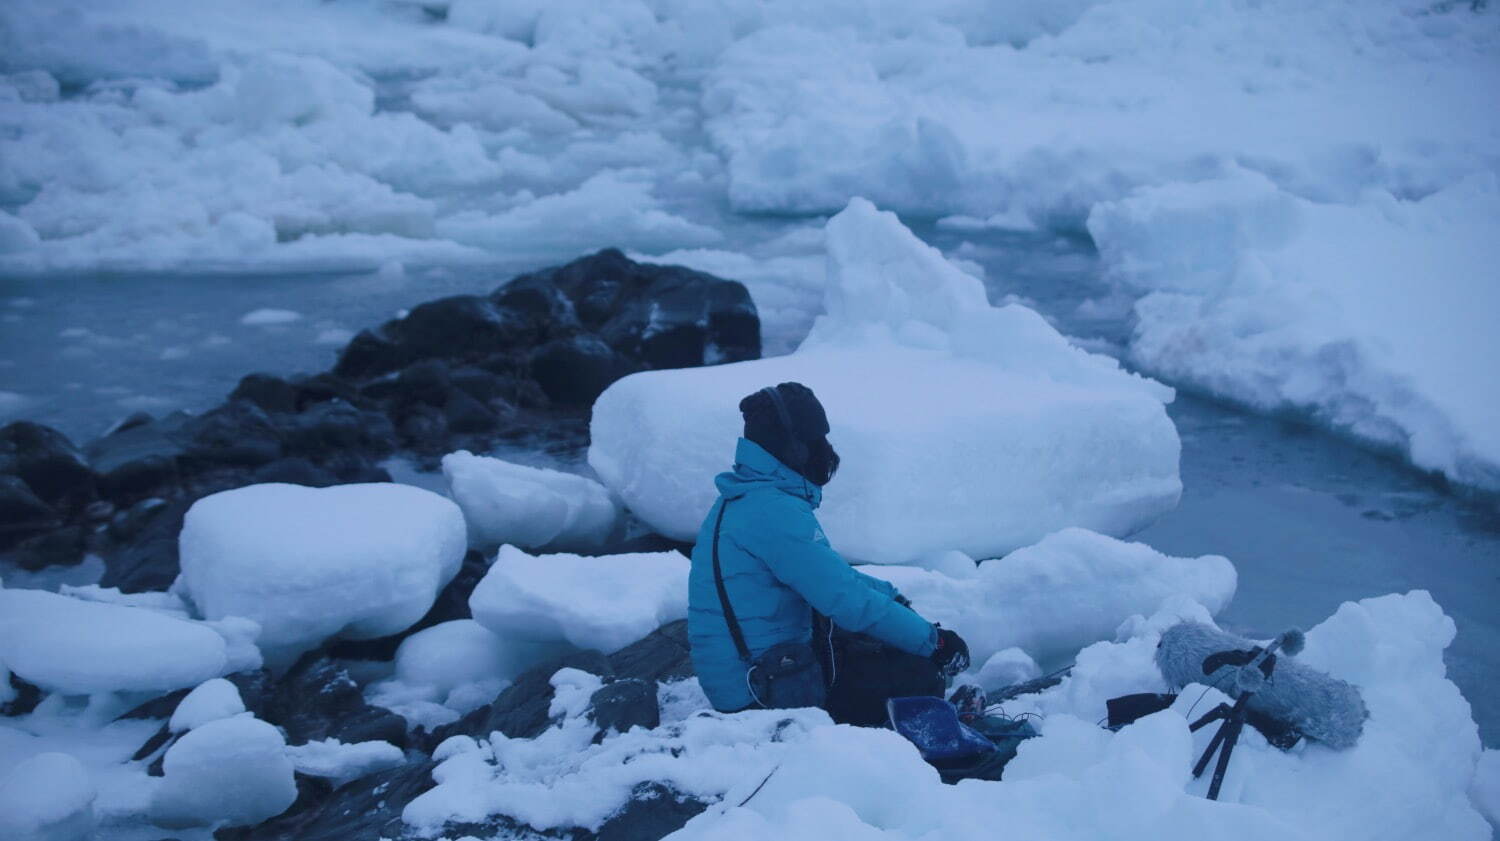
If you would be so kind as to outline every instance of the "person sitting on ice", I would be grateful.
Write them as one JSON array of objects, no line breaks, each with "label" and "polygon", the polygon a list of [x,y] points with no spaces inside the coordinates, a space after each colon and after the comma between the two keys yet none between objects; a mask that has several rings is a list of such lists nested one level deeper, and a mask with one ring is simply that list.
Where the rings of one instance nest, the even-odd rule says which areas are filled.
[{"label": "person sitting on ice", "polygon": [[836,722],[873,726],[886,722],[885,700],[896,696],[942,695],[944,673],[953,674],[968,667],[968,647],[955,632],[935,626],[918,615],[890,583],[858,572],[831,547],[814,514],[825,486],[838,470],[839,458],[827,438],[830,427],[823,407],[810,389],[800,383],[783,383],[747,396],[740,403],[745,432],[737,444],[733,469],[715,477],[720,496],[706,515],[691,557],[688,626],[692,660],[701,687],[716,710],[729,713],[751,708],[825,707]]}]

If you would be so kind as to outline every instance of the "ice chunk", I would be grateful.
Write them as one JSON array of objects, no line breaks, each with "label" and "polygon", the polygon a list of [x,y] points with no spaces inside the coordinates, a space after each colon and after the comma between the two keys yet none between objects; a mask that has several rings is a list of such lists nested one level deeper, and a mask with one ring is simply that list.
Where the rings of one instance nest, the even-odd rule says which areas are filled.
[{"label": "ice chunk", "polygon": [[549,656],[562,653],[566,646],[501,637],[472,619],[450,621],[422,630],[403,641],[396,654],[396,678],[409,685],[431,687],[441,696],[464,687],[482,683],[494,686],[489,697],[482,700],[488,703],[503,685]]},{"label": "ice chunk", "polygon": [[241,325],[254,326],[268,326],[289,324],[301,320],[301,314],[291,310],[268,308],[262,308],[247,313],[240,320]]},{"label": "ice chunk", "polygon": [[83,764],[67,753],[48,752],[35,755],[15,765],[0,781],[0,836],[13,841],[84,841],[94,837],[96,791]]},{"label": "ice chunk", "polygon": [[988,691],[1005,688],[1039,677],[1041,672],[1035,661],[1024,651],[1019,648],[1012,647],[1001,650],[990,656],[983,664],[978,675],[978,681],[981,687]]},{"label": "ice chunk", "polygon": [[296,799],[294,767],[281,733],[269,724],[246,714],[208,723],[186,734],[168,749],[163,761],[164,779],[151,798],[150,813],[152,821],[167,828],[183,828],[202,825],[240,826],[258,823],[285,811]]},{"label": "ice chunk", "polygon": [[1399,450],[1418,467],[1441,472],[1454,481],[1491,490],[1500,488],[1500,379],[1490,375],[1491,360],[1500,357],[1500,336],[1493,328],[1493,313],[1500,311],[1500,285],[1492,281],[1500,250],[1492,221],[1500,216],[1500,189],[1493,174],[1478,176],[1415,202],[1373,192],[1356,205],[1316,203],[1297,197],[1257,173],[1238,170],[1222,179],[1154,188],[1095,209],[1088,224],[1111,276],[1145,295],[1134,306],[1139,319],[1129,355],[1145,369],[1267,411],[1301,411],[1341,433]]},{"label": "ice chunk", "polygon": [[474,591],[470,605],[475,621],[504,638],[540,642],[563,640],[577,647],[612,652],[641,638],[663,624],[686,617],[688,559],[676,552],[589,557],[563,554],[534,556],[506,545]]},{"label": "ice chunk", "polygon": [[728,468],[742,422],[736,406],[743,395],[789,379],[811,386],[826,407],[843,466],[826,491],[818,517],[835,548],[854,560],[904,563],[930,552],[956,549],[975,557],[995,557],[1071,525],[1123,536],[1174,507],[1180,494],[1178,435],[1163,407],[1172,390],[1121,371],[1115,361],[1074,348],[1033,311],[1019,305],[989,308],[982,286],[906,230],[895,217],[857,199],[828,224],[826,308],[800,349],[789,356],[697,369],[639,373],[613,384],[594,404],[589,461],[603,481],[643,520],[666,537],[692,541],[715,495],[712,476]]},{"label": "ice chunk", "polygon": [[195,685],[224,673],[229,661],[225,639],[206,625],[145,609],[80,600],[37,590],[0,589],[0,659],[17,675],[48,690],[78,695],[127,691],[164,692]]},{"label": "ice chunk", "polygon": [[874,567],[867,572],[892,582],[924,617],[958,631],[969,644],[974,662],[983,662],[1000,651],[1015,647],[1043,663],[1067,657],[1094,641],[1112,639],[1121,622],[1136,614],[1152,614],[1168,598],[1186,596],[1216,614],[1229,604],[1238,582],[1234,566],[1222,556],[1183,558],[1167,556],[1142,543],[1128,543],[1082,529],[1066,529],[999,559],[980,564],[977,577],[956,580],[941,573],[912,567]]},{"label": "ice chunk", "polygon": [[385,741],[369,741],[347,744],[333,738],[285,748],[297,773],[329,779],[335,787],[364,776],[401,765],[406,760],[401,749]]},{"label": "ice chunk", "polygon": [[169,722],[169,729],[175,733],[191,730],[208,723],[244,713],[246,709],[236,686],[227,680],[216,677],[197,686],[179,703]]},{"label": "ice chunk", "polygon": [[261,648],[273,659],[292,657],[332,636],[360,639],[384,636],[407,628],[427,611],[439,591],[457,572],[467,547],[463,515],[453,502],[429,491],[396,484],[353,484],[319,489],[287,484],[260,484],[214,494],[197,501],[187,513],[180,539],[182,566],[180,586],[202,614],[210,619],[241,615],[262,624]]},{"label": "ice chunk", "polygon": [[613,529],[618,512],[607,489],[587,477],[516,464],[459,450],[442,458],[442,468],[452,496],[463,512],[472,545],[492,549],[506,543],[528,548],[545,547],[584,549],[599,546]]},{"label": "ice chunk", "polygon": [[609,170],[589,178],[575,190],[542,197],[494,216],[476,211],[462,212],[438,221],[437,234],[463,244],[495,249],[515,258],[539,258],[558,257],[610,246],[660,251],[711,244],[722,237],[717,231],[664,210],[647,183]]}]

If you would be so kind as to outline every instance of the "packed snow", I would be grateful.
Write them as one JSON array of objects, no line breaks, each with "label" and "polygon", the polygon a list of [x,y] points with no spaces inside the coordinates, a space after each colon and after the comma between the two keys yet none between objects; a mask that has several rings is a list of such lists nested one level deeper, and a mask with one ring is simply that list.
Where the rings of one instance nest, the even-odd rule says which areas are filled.
[{"label": "packed snow", "polygon": [[333,738],[285,748],[296,772],[305,775],[326,778],[336,787],[355,779],[404,764],[405,754],[394,745],[383,741],[370,741],[347,744]]},{"label": "packed snow", "polygon": [[551,657],[566,653],[571,647],[559,640],[539,641],[498,635],[471,618],[445,622],[422,630],[403,640],[396,653],[394,676],[370,686],[365,696],[370,703],[388,708],[408,719],[410,724],[431,727],[457,719],[461,715],[490,702],[521,673]]},{"label": "packed snow", "polygon": [[269,660],[286,661],[334,636],[361,639],[390,635],[411,626],[428,611],[441,588],[456,574],[466,550],[467,537],[463,514],[453,502],[435,493],[408,486],[386,483],[313,488],[284,484],[253,485],[204,497],[189,510],[179,539],[182,571],[177,585],[204,618],[245,617],[261,624],[260,644]]},{"label": "packed snow", "polygon": [[121,692],[163,692],[194,686],[227,672],[232,662],[226,638],[209,626],[146,609],[85,601],[38,590],[0,588],[0,662],[15,674],[43,688],[68,695],[97,695]]},{"label": "packed snow", "polygon": [[1061,531],[999,559],[980,564],[976,577],[955,579],[939,572],[904,566],[869,567],[866,571],[895,585],[924,617],[958,631],[968,643],[974,663],[983,663],[1005,649],[1019,648],[1039,663],[1055,663],[1094,641],[1111,638],[1121,621],[1135,614],[1151,614],[1166,600],[1193,602],[1215,615],[1230,603],[1238,580],[1234,566],[1223,556],[1184,558],[1167,556],[1142,543],[1128,543],[1075,527]]},{"label": "packed snow", "polygon": [[987,691],[992,691],[1028,681],[1041,676],[1041,671],[1037,664],[1026,652],[1019,648],[1011,647],[996,652],[987,659],[983,660],[975,679],[979,686]]},{"label": "packed snow", "polygon": [[614,529],[619,512],[607,489],[589,478],[553,470],[521,465],[460,450],[442,458],[442,468],[451,496],[463,512],[472,546],[493,549],[504,543],[526,548],[586,549],[599,547]]},{"label": "packed snow", "polygon": [[49,752],[35,755],[15,765],[0,780],[0,835],[14,841],[85,841],[94,837],[96,791],[85,767],[74,757],[65,753]]},{"label": "packed snow", "polygon": [[162,783],[153,793],[150,809],[151,820],[162,827],[183,828],[204,825],[227,826],[253,825],[285,811],[297,797],[294,768],[281,733],[271,725],[247,714],[204,724],[183,736],[165,752]]},{"label": "packed snow", "polygon": [[171,732],[180,733],[195,729],[210,722],[228,718],[244,713],[246,709],[237,687],[229,681],[222,678],[216,678],[204,682],[192,690],[179,702],[167,724]]},{"label": "packed snow", "polygon": [[662,625],[686,617],[688,559],[675,551],[590,557],[564,554],[533,556],[511,546],[505,546],[473,592],[469,602],[475,621],[504,639],[537,642],[563,641],[579,648],[612,652],[641,638]]},{"label": "packed snow", "polygon": [[1095,208],[1088,223],[1111,277],[1144,295],[1134,304],[1138,321],[1129,354],[1142,368],[1164,378],[1225,396],[1266,412],[1299,411],[1344,434],[1398,450],[1414,464],[1462,484],[1500,491],[1500,379],[1488,375],[1489,361],[1500,357],[1493,316],[1500,308],[1500,286],[1493,281],[1500,258],[1500,189],[1493,174],[1477,176],[1416,200],[1377,193],[1351,204],[1309,201],[1255,171],[1237,170],[1219,179],[1149,189]]},{"label": "packed snow", "polygon": [[833,726],[821,711],[749,711],[732,715],[695,713],[693,681],[662,687],[663,726],[595,739],[596,728],[581,715],[598,678],[567,669],[556,674],[553,711],[562,721],[535,740],[452,740],[438,750],[437,786],[408,805],[403,819],[419,832],[505,813],[537,829],[596,828],[623,804],[637,784],[655,781],[712,805],[671,838],[903,839],[988,837],[999,826],[1019,836],[1055,839],[1166,837],[1267,838],[1488,839],[1490,828],[1468,797],[1482,751],[1467,705],[1444,675],[1442,651],[1453,638],[1454,626],[1423,591],[1350,603],[1309,633],[1303,663],[1359,685],[1372,713],[1358,745],[1342,752],[1309,742],[1283,753],[1248,728],[1236,747],[1219,803],[1204,799],[1208,778],[1192,779],[1189,770],[1216,728],[1189,733],[1188,718],[1225,698],[1207,687],[1189,686],[1172,708],[1114,732],[1099,726],[1108,697],[1166,689],[1152,657],[1161,632],[1185,617],[1201,621],[1208,611],[1181,605],[1125,624],[1118,642],[1100,642],[1084,650],[1073,673],[1054,689],[1006,702],[1004,713],[1037,715],[1041,736],[1025,742],[1000,781],[943,785],[912,745],[891,731]]},{"label": "packed snow", "polygon": [[810,386],[828,410],[832,441],[844,462],[827,490],[818,517],[838,551],[861,562],[905,563],[931,552],[956,549],[975,557],[996,557],[1068,525],[1122,536],[1140,528],[1175,506],[1180,493],[1177,434],[1163,407],[1172,390],[1120,370],[1116,361],[1074,348],[1035,312],[1017,304],[991,308],[979,281],[959,270],[905,229],[895,216],[858,199],[828,224],[825,311],[795,354],[708,368],[645,372],[617,381],[593,406],[589,462],[606,485],[654,530],[679,540],[692,540],[715,495],[713,475],[729,468],[742,422],[737,407],[742,396],[785,380]]}]

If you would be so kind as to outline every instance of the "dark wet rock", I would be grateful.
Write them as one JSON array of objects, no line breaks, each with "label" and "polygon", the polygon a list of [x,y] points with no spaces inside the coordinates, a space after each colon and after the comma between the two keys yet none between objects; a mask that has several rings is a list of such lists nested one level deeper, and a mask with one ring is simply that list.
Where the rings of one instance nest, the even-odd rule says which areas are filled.
[{"label": "dark wet rock", "polygon": [[511,738],[533,738],[545,730],[551,722],[548,712],[554,692],[549,679],[561,668],[575,668],[604,677],[613,677],[612,669],[607,659],[597,651],[580,651],[557,658],[522,674],[490,704],[474,710],[458,721],[439,727],[419,740],[422,749],[430,751],[447,738],[456,735],[467,735],[478,739],[488,738],[490,733],[498,731]]},{"label": "dark wet rock", "polygon": [[391,399],[403,404],[423,404],[440,407],[446,403],[452,387],[448,365],[441,360],[427,359],[413,364],[402,370],[394,380],[394,391],[390,394]]},{"label": "dark wet rock", "polygon": [[288,381],[295,391],[295,411],[302,412],[319,403],[339,400],[361,409],[371,408],[365,404],[356,386],[348,380],[330,373],[311,374],[292,377]]},{"label": "dark wet rock", "polygon": [[166,720],[170,718],[180,703],[190,692],[192,688],[182,688],[149,700],[120,715],[117,719],[130,720],[142,719],[157,720]]},{"label": "dark wet rock", "polygon": [[554,340],[536,349],[531,356],[531,375],[553,403],[560,406],[587,407],[611,384],[634,368],[602,340],[594,336],[580,335]]},{"label": "dark wet rock", "polygon": [[366,378],[386,373],[423,359],[476,359],[525,342],[525,324],[523,319],[483,297],[461,295],[431,301],[413,308],[404,318],[390,321],[375,330],[361,331],[342,352],[333,373],[343,377]]},{"label": "dark wet rock", "polygon": [[62,433],[49,427],[26,421],[18,421],[0,428],[0,473],[12,474],[21,478],[38,498],[57,509],[70,509],[83,505],[94,497],[94,474],[82,452]]},{"label": "dark wet rock", "polygon": [[41,689],[11,672],[8,677],[9,685],[16,695],[11,700],[0,705],[0,716],[17,716],[29,714],[37,707],[43,696]]},{"label": "dark wet rock", "polygon": [[387,455],[395,450],[395,434],[389,420],[379,412],[363,411],[341,398],[314,404],[297,415],[283,420],[282,425],[287,454],[322,460],[331,452],[350,450],[368,454]]},{"label": "dark wet rock", "polygon": [[484,554],[476,550],[469,550],[459,571],[438,595],[429,611],[416,623],[401,633],[370,640],[348,640],[335,642],[329,648],[329,655],[339,659],[387,661],[393,659],[399,644],[414,633],[444,622],[472,618],[468,602],[471,595],[488,570],[489,560]]},{"label": "dark wet rock", "polygon": [[333,372],[341,377],[365,378],[382,374],[398,369],[409,360],[405,351],[381,331],[366,329],[359,332],[341,352]]},{"label": "dark wet rock", "polygon": [[607,731],[625,732],[636,726],[652,729],[660,725],[660,708],[658,703],[656,682],[636,678],[624,678],[609,683],[594,692],[590,699],[588,715],[599,728],[601,738]]},{"label": "dark wet rock", "polygon": [[571,300],[567,294],[551,283],[539,282],[508,283],[492,293],[491,298],[496,304],[512,312],[520,318],[533,344],[578,333],[583,329]]},{"label": "dark wet rock", "polygon": [[399,419],[397,427],[400,441],[406,446],[420,454],[437,455],[448,451],[449,429],[447,417],[441,409],[425,405],[415,405],[407,408]]},{"label": "dark wet rock", "polygon": [[82,561],[87,550],[87,531],[83,525],[72,525],[24,539],[6,554],[10,562],[25,570],[35,571],[52,566],[73,566]]},{"label": "dark wet rock", "polygon": [[[164,722],[137,750],[131,757],[131,761],[136,762],[143,761],[151,757],[167,745],[172,739],[172,733],[168,723]],[[162,770],[157,762],[153,762],[147,773],[152,776],[162,776]]]},{"label": "dark wet rock", "polygon": [[321,796],[314,793],[304,799],[300,780],[298,800],[283,814],[256,826],[218,830],[215,834],[217,841],[342,841],[404,838],[408,833],[400,814],[411,801],[434,786],[432,774],[437,762],[421,758],[402,766],[362,777]]},{"label": "dark wet rock", "polygon": [[86,450],[98,478],[100,494],[118,504],[127,504],[152,496],[171,496],[179,481],[178,460],[185,448],[176,438],[176,434],[188,419],[186,415],[176,414],[167,418],[139,423],[120,429],[88,445]]},{"label": "dark wet rock", "polygon": [[760,353],[759,319],[745,286],[682,267],[634,263],[617,249],[608,249],[565,265],[518,277],[495,295],[516,295],[529,288],[551,286],[561,291],[571,302],[582,328],[596,334],[623,356],[649,368],[674,368],[758,358]]},{"label": "dark wet rock", "polygon": [[323,459],[322,466],[336,477],[338,483],[376,483],[392,481],[390,473],[357,451],[344,451],[330,454]]},{"label": "dark wet rock", "polygon": [[404,748],[408,742],[407,722],[403,717],[387,709],[366,704],[359,711],[338,720],[326,731],[326,735],[317,738],[331,738],[347,744],[369,741],[384,741]]},{"label": "dark wet rock", "polygon": [[635,678],[648,681],[670,681],[693,675],[687,636],[687,620],[679,620],[663,626],[645,637],[609,655],[608,662],[612,673],[621,678]]},{"label": "dark wet rock", "polygon": [[130,506],[116,511],[110,519],[108,530],[110,537],[121,542],[127,542],[140,535],[150,522],[170,504],[160,497],[152,497],[137,502]]},{"label": "dark wet rock", "polygon": [[185,445],[185,450],[181,457],[192,464],[255,467],[277,460],[282,452],[282,436],[264,409],[249,400],[232,400],[227,403],[185,422],[179,434]]},{"label": "dark wet rock", "polygon": [[0,549],[12,547],[28,538],[43,534],[61,526],[63,521],[59,514],[38,497],[19,476],[0,475]]},{"label": "dark wet rock", "polygon": [[339,483],[340,479],[335,473],[315,464],[304,457],[287,457],[264,465],[257,469],[252,477],[253,483],[280,483],[301,485],[309,487],[328,487]]},{"label": "dark wet rock", "polygon": [[676,831],[707,808],[707,803],[678,792],[659,782],[640,783],[633,789],[631,799],[602,825],[590,841],[643,841],[662,838]]},{"label": "dark wet rock", "polygon": [[226,676],[227,680],[234,684],[247,710],[258,717],[265,718],[265,714],[276,687],[276,682],[268,669],[263,668],[256,670],[236,673]]},{"label": "dark wet rock", "polygon": [[443,408],[448,430],[454,433],[481,433],[493,431],[499,423],[499,418],[496,413],[463,390],[454,389],[448,396]]},{"label": "dark wet rock", "polygon": [[234,390],[229,396],[229,401],[241,400],[250,402],[258,406],[264,411],[272,414],[293,413],[298,410],[297,399],[297,389],[284,379],[265,373],[253,373],[242,378]]},{"label": "dark wet rock", "polygon": [[407,317],[390,325],[391,331],[414,358],[471,358],[485,356],[497,350],[513,347],[525,338],[522,320],[510,312],[496,306],[487,298],[476,296],[455,296],[422,304],[412,309]]},{"label": "dark wet rock", "polygon": [[491,405],[498,403],[509,404],[516,393],[516,384],[501,376],[475,366],[464,366],[450,372],[450,381],[453,387],[460,390],[484,404]]},{"label": "dark wet rock", "polygon": [[300,659],[277,684],[272,694],[267,697],[262,711],[266,720],[284,729],[289,743],[294,745],[331,738],[352,742],[380,739],[404,747],[406,743],[406,725],[404,719],[388,710],[368,705],[364,700],[360,689],[343,666],[326,654],[314,652]]},{"label": "dark wet rock", "polygon": [[105,571],[100,581],[102,587],[118,587],[122,592],[129,593],[168,589],[180,571],[178,536],[190,503],[187,499],[157,506],[153,505],[135,537],[104,555]]}]

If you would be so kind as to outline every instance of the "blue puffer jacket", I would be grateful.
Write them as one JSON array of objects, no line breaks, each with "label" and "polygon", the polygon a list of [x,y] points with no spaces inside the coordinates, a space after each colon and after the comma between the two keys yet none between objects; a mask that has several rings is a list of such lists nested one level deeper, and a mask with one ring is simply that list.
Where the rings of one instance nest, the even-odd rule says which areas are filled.
[{"label": "blue puffer jacket", "polygon": [[811,610],[816,609],[847,630],[866,633],[910,653],[926,656],[936,647],[935,627],[895,601],[897,593],[893,585],[858,572],[831,548],[813,513],[821,501],[821,490],[751,441],[739,439],[734,470],[715,479],[720,496],[706,517],[693,552],[689,586],[689,635],[693,664],[704,692],[715,708],[726,711],[742,709],[753,702],[746,684],[747,667],[739,657],[724,618],[714,580],[712,549],[715,525],[721,506],[726,506],[720,537],[719,554],[727,592],[753,658],[777,643],[811,640]]}]

